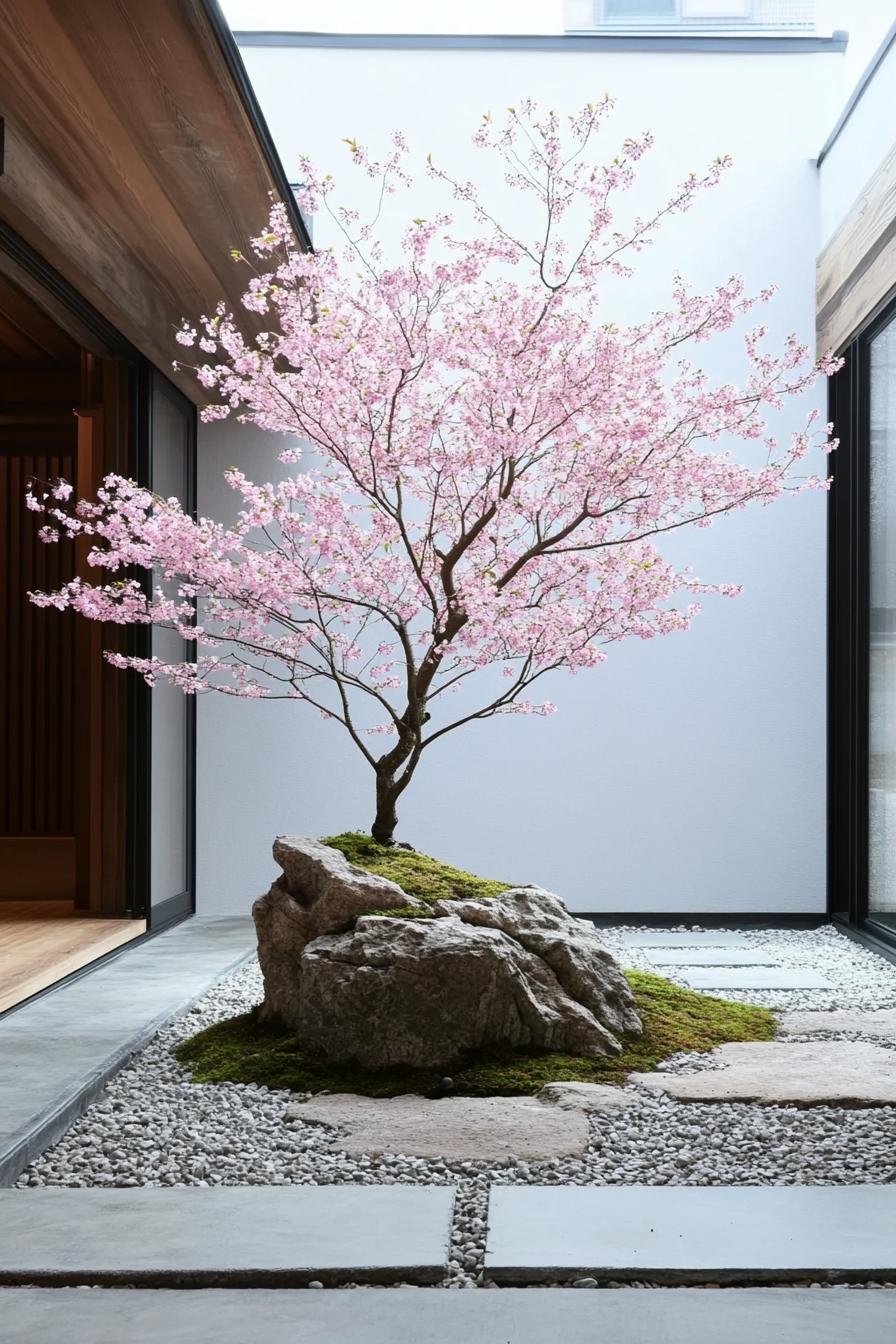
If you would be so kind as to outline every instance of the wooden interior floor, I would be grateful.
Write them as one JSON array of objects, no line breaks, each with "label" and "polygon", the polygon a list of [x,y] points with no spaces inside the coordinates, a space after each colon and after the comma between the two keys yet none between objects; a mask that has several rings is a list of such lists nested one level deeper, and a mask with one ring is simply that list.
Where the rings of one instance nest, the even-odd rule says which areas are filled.
[{"label": "wooden interior floor", "polygon": [[140,920],[90,918],[75,910],[73,903],[61,901],[0,901],[0,1013],[145,932],[147,922]]}]

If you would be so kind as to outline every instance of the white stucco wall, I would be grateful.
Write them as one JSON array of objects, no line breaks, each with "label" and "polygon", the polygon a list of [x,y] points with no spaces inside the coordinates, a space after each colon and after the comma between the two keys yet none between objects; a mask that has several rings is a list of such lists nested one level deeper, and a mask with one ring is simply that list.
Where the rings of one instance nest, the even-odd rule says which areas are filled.
[{"label": "white stucco wall", "polygon": [[819,227],[821,247],[827,243],[896,140],[896,124],[893,113],[896,102],[896,42],[894,42],[876,68],[845,123],[819,166],[820,198]]},{"label": "white stucco wall", "polygon": [[[615,646],[601,669],[543,685],[561,711],[550,719],[499,718],[454,735],[435,746],[400,808],[402,836],[418,847],[485,874],[541,883],[561,893],[574,909],[595,911],[822,912],[825,904],[825,499],[810,495],[678,536],[666,551],[707,579],[742,582],[746,591],[739,600],[710,599],[690,634]],[[382,144],[392,127],[408,128],[415,146],[472,173],[475,163],[467,140],[483,113],[532,96],[563,111],[611,90],[620,101],[610,138],[653,127],[659,145],[644,166],[645,187],[653,197],[719,152],[733,153],[736,165],[725,182],[643,256],[639,282],[627,288],[622,321],[657,305],[676,267],[697,285],[709,285],[739,271],[755,287],[776,279],[781,288],[766,316],[773,336],[813,333],[818,186],[813,160],[826,131],[825,92],[837,55],[747,55],[245,49],[243,55],[289,175],[302,149],[354,189],[342,135]],[[273,876],[269,842],[278,830],[318,834],[370,824],[370,773],[338,728],[298,706],[206,698],[199,705],[199,910],[242,910]],[[225,500],[219,472],[232,461],[264,480],[276,470],[276,445],[260,432],[223,423],[201,429],[199,498],[202,511],[221,514]],[[725,344],[701,361],[721,378],[742,371],[735,344]],[[390,230],[401,217],[431,213],[424,179],[417,195],[391,202]],[[820,391],[778,422],[795,428]],[[324,222],[317,220],[315,241],[326,241]]]}]

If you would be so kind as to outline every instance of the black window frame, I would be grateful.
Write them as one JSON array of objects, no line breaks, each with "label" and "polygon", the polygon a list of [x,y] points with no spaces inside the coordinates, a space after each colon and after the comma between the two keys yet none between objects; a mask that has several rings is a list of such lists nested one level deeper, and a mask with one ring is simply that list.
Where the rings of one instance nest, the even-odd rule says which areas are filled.
[{"label": "black window frame", "polygon": [[[186,862],[187,884],[186,889],[153,906],[150,889],[152,832],[151,817],[152,692],[140,677],[131,674],[129,692],[130,748],[128,755],[132,776],[129,794],[134,811],[128,854],[129,885],[150,932],[156,932],[196,912],[196,848],[197,742],[196,695],[187,696],[187,847]],[[136,371],[137,379],[134,399],[137,421],[134,439],[136,447],[135,477],[140,484],[151,485],[153,478],[152,448],[153,436],[153,394],[158,391],[187,416],[188,436],[186,472],[187,496],[181,502],[186,512],[195,517],[197,506],[197,408],[153,365],[143,358]],[[135,655],[142,657],[151,656],[152,628],[142,625],[133,631]],[[144,592],[151,592],[151,574],[142,575]],[[187,657],[195,657],[196,645],[187,645]]]},{"label": "black window frame", "polygon": [[896,948],[896,930],[876,921],[869,909],[869,853],[870,565],[870,344],[879,333],[896,320],[896,288],[873,309],[842,353],[844,366],[829,382],[829,416],[840,445],[831,458],[833,481],[829,496],[828,531],[828,912],[832,919],[852,926]]}]

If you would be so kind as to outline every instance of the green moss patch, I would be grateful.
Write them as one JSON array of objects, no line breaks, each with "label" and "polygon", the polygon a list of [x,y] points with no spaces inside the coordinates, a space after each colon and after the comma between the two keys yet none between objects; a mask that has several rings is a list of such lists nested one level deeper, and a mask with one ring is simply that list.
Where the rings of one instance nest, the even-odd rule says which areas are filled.
[{"label": "green moss patch", "polygon": [[368,911],[366,915],[393,918],[399,918],[421,920],[434,920],[437,916],[433,909],[420,905]]},{"label": "green moss patch", "polygon": [[[411,850],[381,845],[369,835],[361,833],[345,833],[324,838],[322,842],[342,852],[349,861],[359,867],[395,882],[409,895],[431,904],[439,900],[482,899],[496,896],[512,884],[486,879],[453,867],[427,855]],[[397,910],[383,913],[398,914]]]},{"label": "green moss patch", "polygon": [[401,1068],[370,1072],[351,1065],[338,1065],[311,1052],[293,1033],[260,1025],[254,1012],[218,1023],[178,1046],[175,1056],[192,1071],[193,1080],[202,1083],[230,1082],[251,1083],[300,1092],[350,1092],[379,1098],[414,1092],[429,1096],[445,1095],[442,1079],[447,1072],[453,1080],[452,1095],[530,1095],[552,1081],[585,1081],[622,1085],[629,1071],[653,1071],[659,1062],[678,1052],[704,1051],[729,1041],[770,1040],[775,1034],[775,1018],[767,1009],[720,1000],[675,986],[658,975],[628,972],[644,1027],[643,1035],[626,1037],[623,1053],[612,1059],[591,1059],[548,1052],[493,1051],[464,1059],[449,1069]]}]

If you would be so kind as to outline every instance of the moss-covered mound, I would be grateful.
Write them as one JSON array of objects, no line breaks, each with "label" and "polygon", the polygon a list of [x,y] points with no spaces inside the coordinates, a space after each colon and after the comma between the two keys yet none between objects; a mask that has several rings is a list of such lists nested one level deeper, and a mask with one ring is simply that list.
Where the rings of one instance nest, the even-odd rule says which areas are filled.
[{"label": "moss-covered mound", "polygon": [[546,1052],[496,1051],[459,1061],[450,1071],[454,1086],[447,1089],[442,1080],[447,1070],[399,1068],[374,1072],[336,1064],[312,1053],[291,1033],[261,1026],[252,1012],[212,1026],[177,1047],[176,1057],[191,1069],[194,1081],[255,1083],[300,1092],[348,1092],[380,1097],[412,1092],[428,1095],[529,1095],[552,1081],[584,1081],[623,1085],[626,1072],[653,1070],[659,1062],[680,1051],[704,1051],[729,1041],[770,1040],[776,1031],[774,1015],[762,1008],[724,1001],[683,989],[656,975],[628,972],[644,1027],[641,1037],[627,1037],[622,1054],[612,1059],[589,1059]]},{"label": "moss-covered mound", "polygon": [[[480,899],[492,897],[507,889],[512,884],[483,878],[456,868],[424,854],[411,850],[381,845],[368,834],[350,832],[324,838],[322,842],[342,852],[349,861],[359,867],[395,882],[409,895],[429,903],[439,900]],[[402,912],[389,911],[393,916]]]}]

